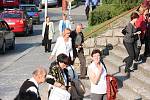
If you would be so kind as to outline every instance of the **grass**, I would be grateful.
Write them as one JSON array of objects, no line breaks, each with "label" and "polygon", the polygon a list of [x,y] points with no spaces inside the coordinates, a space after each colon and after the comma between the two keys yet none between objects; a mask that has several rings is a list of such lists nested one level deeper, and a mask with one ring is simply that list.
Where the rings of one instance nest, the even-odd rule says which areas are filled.
[{"label": "grass", "polygon": [[136,7],[119,15],[115,17],[113,17],[113,18],[102,23],[94,26],[89,26],[85,29],[83,31],[85,38],[86,39],[90,37],[95,37],[101,34],[105,31],[110,28],[112,28],[113,25],[117,24],[120,19],[123,18],[129,18],[129,16],[131,13],[132,12],[136,10],[138,8]]}]

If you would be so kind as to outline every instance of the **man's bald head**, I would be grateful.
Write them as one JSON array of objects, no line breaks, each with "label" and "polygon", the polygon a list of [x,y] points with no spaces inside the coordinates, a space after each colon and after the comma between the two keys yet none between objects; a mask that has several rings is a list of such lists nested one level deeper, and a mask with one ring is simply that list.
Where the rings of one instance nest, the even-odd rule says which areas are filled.
[{"label": "man's bald head", "polygon": [[45,68],[41,66],[38,67],[34,70],[32,74],[35,79],[37,82],[39,84],[44,82],[47,74],[47,72]]}]

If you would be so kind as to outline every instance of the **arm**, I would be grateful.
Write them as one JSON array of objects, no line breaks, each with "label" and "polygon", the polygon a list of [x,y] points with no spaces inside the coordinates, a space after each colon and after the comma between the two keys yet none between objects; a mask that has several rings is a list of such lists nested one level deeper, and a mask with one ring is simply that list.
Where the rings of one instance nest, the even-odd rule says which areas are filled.
[{"label": "arm", "polygon": [[51,63],[51,66],[50,66],[48,75],[52,75],[50,76],[54,77],[55,80],[52,85],[56,86],[57,87],[64,89],[66,89],[64,85],[65,84],[62,84],[60,80],[61,80],[60,72],[61,72],[59,69],[58,64],[57,66],[57,62],[55,62]]},{"label": "arm", "polygon": [[55,28],[53,22],[52,23],[52,29],[54,35],[55,33]]},{"label": "arm", "polygon": [[43,22],[42,32],[42,36],[44,39],[45,27],[45,22]]},{"label": "arm", "polygon": [[50,57],[49,56],[50,61],[56,53],[58,48],[60,44],[59,41],[61,42],[59,37],[58,37],[55,45],[53,49]]},{"label": "arm", "polygon": [[70,37],[70,47],[71,45],[70,49],[71,48],[70,52],[71,60],[73,60],[73,54],[72,41]]},{"label": "arm", "polygon": [[[99,70],[99,74],[97,76],[95,72],[92,68],[89,67],[88,70],[89,78],[93,84],[97,85],[100,79],[102,71],[102,67],[99,66],[98,70],[99,68],[98,72]],[[91,67],[92,67],[92,66],[91,65]]]},{"label": "arm", "polygon": [[56,53],[61,41],[60,42],[60,37],[58,37],[58,38],[55,45],[51,54],[52,55],[54,56]]},{"label": "arm", "polygon": [[59,31],[62,32],[62,20],[60,20],[59,25]]},{"label": "arm", "polygon": [[127,32],[126,36],[131,37],[131,38],[135,35],[133,34],[134,32],[134,27],[130,22],[127,26],[126,30]]},{"label": "arm", "polygon": [[71,29],[71,23],[68,19],[69,29]]}]

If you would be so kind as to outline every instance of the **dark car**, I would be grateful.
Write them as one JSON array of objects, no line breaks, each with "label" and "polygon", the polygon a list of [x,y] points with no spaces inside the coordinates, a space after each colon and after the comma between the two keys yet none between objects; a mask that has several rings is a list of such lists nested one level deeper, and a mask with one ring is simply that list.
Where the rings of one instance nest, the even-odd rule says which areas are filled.
[{"label": "dark car", "polygon": [[15,49],[15,36],[13,32],[11,31],[14,29],[9,27],[9,26],[4,20],[0,19],[0,51],[3,55],[6,51],[6,48],[13,49]]},{"label": "dark car", "polygon": [[16,34],[24,34],[26,36],[30,34],[28,33],[32,34],[33,30],[33,28],[32,19],[28,18],[28,17],[25,11],[14,9],[7,9],[1,13],[1,18],[7,22],[9,26],[9,27],[13,27],[14,29],[15,30],[11,30]]},{"label": "dark car", "polygon": [[34,4],[20,4],[19,7],[19,9],[26,11],[27,15],[30,17],[32,17],[33,23],[39,24],[40,22],[40,16],[39,12],[41,12],[41,10],[38,10],[37,6]]}]

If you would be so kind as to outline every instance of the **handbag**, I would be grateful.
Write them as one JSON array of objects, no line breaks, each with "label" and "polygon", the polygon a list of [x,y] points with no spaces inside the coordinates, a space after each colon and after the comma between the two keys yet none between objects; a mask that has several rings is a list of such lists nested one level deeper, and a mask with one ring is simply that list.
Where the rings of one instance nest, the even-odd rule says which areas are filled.
[{"label": "handbag", "polygon": [[48,100],[70,100],[70,93],[66,90],[64,90],[60,88],[53,86],[52,87],[50,91],[50,95]]},{"label": "handbag", "polygon": [[45,46],[45,40],[43,38],[42,42],[42,46]]},{"label": "handbag", "polygon": [[117,79],[113,76],[108,74],[106,75],[107,89],[107,100],[115,100],[116,98],[116,97],[118,90],[118,84]]},{"label": "handbag", "polygon": [[126,35],[127,32],[126,27],[128,26],[126,26],[122,29],[121,33],[124,35]]},{"label": "handbag", "polygon": [[[107,74],[106,76],[107,90],[107,100],[115,100],[117,95],[118,89],[118,82],[116,78],[112,75]],[[107,69],[102,59],[101,58],[101,62],[106,70],[107,73]]]}]

